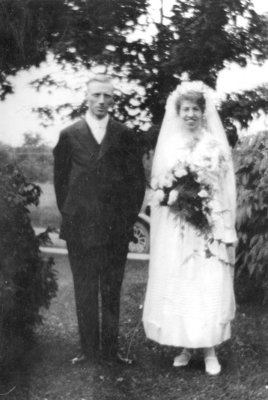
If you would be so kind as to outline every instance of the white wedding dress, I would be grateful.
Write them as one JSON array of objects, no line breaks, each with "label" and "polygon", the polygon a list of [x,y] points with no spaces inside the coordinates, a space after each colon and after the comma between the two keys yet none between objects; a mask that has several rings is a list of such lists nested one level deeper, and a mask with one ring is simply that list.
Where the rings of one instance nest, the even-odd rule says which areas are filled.
[{"label": "white wedding dress", "polygon": [[206,248],[208,244],[204,236],[196,231],[192,226],[184,222],[168,206],[160,206],[156,196],[152,199],[151,218],[151,250],[149,268],[149,276],[143,314],[143,323],[147,337],[161,344],[181,347],[194,348],[209,347],[214,346],[230,338],[230,323],[235,314],[235,300],[233,288],[233,267],[229,264],[226,243],[236,243],[236,234],[231,220],[228,199],[225,195],[224,187],[228,171],[224,170],[222,162],[225,156],[221,151],[221,147],[210,134],[206,134],[193,146],[180,147],[177,136],[170,138],[166,161],[172,169],[178,160],[187,158],[192,162],[204,164],[204,158],[209,154],[211,159],[210,168],[219,178],[213,183],[216,191],[213,201],[213,238],[218,239],[208,246],[213,256],[207,257]]}]

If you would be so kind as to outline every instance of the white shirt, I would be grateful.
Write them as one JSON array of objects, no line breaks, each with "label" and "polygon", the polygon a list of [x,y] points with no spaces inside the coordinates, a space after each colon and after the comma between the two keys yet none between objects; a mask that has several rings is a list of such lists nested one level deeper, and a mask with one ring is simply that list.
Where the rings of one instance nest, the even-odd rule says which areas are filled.
[{"label": "white shirt", "polygon": [[105,135],[107,126],[109,119],[109,115],[107,114],[104,118],[100,119],[94,118],[88,111],[85,116],[85,119],[88,125],[91,130],[93,135],[98,143],[100,144],[102,141]]}]

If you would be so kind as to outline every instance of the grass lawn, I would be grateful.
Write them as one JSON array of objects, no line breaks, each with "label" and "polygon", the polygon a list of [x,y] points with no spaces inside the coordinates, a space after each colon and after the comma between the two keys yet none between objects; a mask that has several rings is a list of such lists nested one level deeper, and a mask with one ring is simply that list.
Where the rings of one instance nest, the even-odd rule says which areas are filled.
[{"label": "grass lawn", "polygon": [[160,346],[146,339],[141,324],[142,305],[147,277],[147,261],[128,261],[122,294],[121,327],[120,342],[123,354],[128,354],[136,359],[136,363],[131,367],[114,366],[110,367],[100,362],[98,365],[71,366],[70,361],[79,348],[71,273],[67,256],[55,256],[56,267],[59,272],[59,288],[58,297],[53,301],[50,309],[44,313],[45,323],[37,329],[35,345],[25,358],[23,368],[10,371],[2,380],[0,388],[0,398],[15,400],[117,400],[125,399],[132,400],[216,400],[220,399],[231,400],[268,400],[268,319],[267,310],[259,306],[239,306],[237,313],[237,317],[233,327],[232,341],[219,347],[219,356],[224,369],[218,378],[210,378],[205,375],[201,354],[197,353],[195,357],[188,367],[180,369],[172,369],[172,361],[177,349]]}]

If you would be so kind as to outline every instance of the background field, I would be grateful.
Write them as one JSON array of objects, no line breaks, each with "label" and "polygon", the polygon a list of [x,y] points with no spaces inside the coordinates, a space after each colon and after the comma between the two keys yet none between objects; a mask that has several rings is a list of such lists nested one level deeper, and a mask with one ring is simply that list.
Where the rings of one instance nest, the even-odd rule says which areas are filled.
[{"label": "background field", "polygon": [[38,206],[30,206],[30,214],[33,226],[36,227],[47,227],[49,226],[53,228],[59,228],[60,224],[60,215],[57,207],[55,195],[54,188],[52,183],[46,182],[48,183],[37,183],[41,188],[42,192],[40,198],[40,202]]}]

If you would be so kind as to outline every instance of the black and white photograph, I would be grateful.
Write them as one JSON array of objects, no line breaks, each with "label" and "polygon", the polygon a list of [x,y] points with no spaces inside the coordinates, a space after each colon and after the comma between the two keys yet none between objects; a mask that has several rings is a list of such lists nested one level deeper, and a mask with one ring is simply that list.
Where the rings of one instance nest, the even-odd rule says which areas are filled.
[{"label": "black and white photograph", "polygon": [[268,0],[0,0],[0,400],[268,400]]}]

